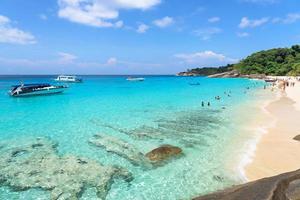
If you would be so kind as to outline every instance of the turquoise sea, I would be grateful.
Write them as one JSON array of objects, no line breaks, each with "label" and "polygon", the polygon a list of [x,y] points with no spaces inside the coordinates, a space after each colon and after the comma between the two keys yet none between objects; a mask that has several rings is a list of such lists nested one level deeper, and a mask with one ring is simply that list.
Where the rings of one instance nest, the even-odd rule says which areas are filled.
[{"label": "turquoise sea", "polygon": [[[241,160],[246,152],[243,148],[252,137],[245,133],[250,130],[245,128],[247,124],[260,109],[254,105],[263,98],[258,91],[263,88],[264,82],[245,79],[211,79],[203,77],[143,76],[147,79],[143,82],[134,82],[126,81],[126,76],[82,76],[84,82],[79,84],[70,84],[65,93],[56,95],[19,98],[9,97],[7,93],[11,85],[18,84],[21,80],[25,83],[54,83],[55,76],[0,76],[0,139],[2,143],[14,141],[16,146],[22,146],[22,142],[37,137],[47,138],[58,143],[57,152],[60,156],[71,155],[87,158],[94,160],[106,166],[118,166],[126,169],[134,175],[132,181],[115,180],[108,190],[106,199],[113,200],[141,199],[160,200],[187,199],[245,181],[240,169]],[[112,137],[126,142],[144,154],[161,145],[168,144],[180,147],[183,151],[183,155],[160,166],[149,168],[139,165],[135,165],[123,156],[103,148],[92,145],[88,142],[96,134]],[[0,199],[49,199],[49,191],[38,187],[19,190],[0,180]],[[86,185],[84,191],[80,195],[80,199],[97,199],[94,189]],[[220,96],[222,100],[215,100],[215,96]],[[205,106],[200,105],[204,100]]]}]

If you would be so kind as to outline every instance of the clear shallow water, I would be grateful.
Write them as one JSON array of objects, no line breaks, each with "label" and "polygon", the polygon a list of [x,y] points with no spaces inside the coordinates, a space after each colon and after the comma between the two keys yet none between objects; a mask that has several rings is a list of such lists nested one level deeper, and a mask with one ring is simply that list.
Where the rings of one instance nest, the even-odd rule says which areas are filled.
[{"label": "clear shallow water", "polygon": [[[69,84],[70,88],[63,94],[58,95],[21,98],[12,98],[7,95],[10,85],[17,84],[21,81],[28,83],[50,82],[54,77],[49,76],[35,77],[0,77],[0,140],[17,140],[21,137],[46,137],[58,142],[58,154],[63,155],[68,154],[85,157],[95,160],[105,165],[119,165],[129,170],[134,175],[134,180],[129,184],[123,181],[115,181],[106,198],[109,199],[188,199],[194,196],[228,186],[241,181],[240,176],[233,166],[239,162],[235,156],[241,147],[238,141],[235,148],[233,140],[241,136],[240,130],[247,122],[242,120],[242,116],[238,115],[239,111],[256,102],[259,97],[254,96],[256,88],[262,88],[263,82],[244,79],[212,79],[197,77],[147,76],[145,82],[128,82],[124,76],[83,76],[84,84]],[[184,154],[181,158],[172,160],[166,165],[149,170],[141,166],[135,166],[126,159],[103,149],[89,144],[88,140],[98,133],[109,135],[124,140],[133,145],[144,154],[163,144],[169,144],[182,147]],[[18,192],[13,191],[8,187],[0,187],[0,198],[23,199],[49,199],[49,194],[44,191],[32,189],[28,191]],[[83,194],[82,199],[91,199],[96,198],[93,189],[89,189]],[[201,101],[210,101],[211,107],[201,107]],[[215,101],[214,96],[221,96],[221,101]],[[200,85],[190,85],[194,83],[200,83]],[[138,137],[142,134],[148,137]],[[230,98],[226,95],[230,92]],[[250,86],[250,90],[245,89]]]}]

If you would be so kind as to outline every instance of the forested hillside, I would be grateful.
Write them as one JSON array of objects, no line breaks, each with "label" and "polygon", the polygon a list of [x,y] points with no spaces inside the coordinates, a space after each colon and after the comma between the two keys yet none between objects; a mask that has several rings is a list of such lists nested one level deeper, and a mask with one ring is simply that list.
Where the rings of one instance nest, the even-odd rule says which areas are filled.
[{"label": "forested hillside", "polygon": [[243,75],[259,74],[280,76],[287,75],[300,76],[300,45],[295,45],[290,48],[278,48],[256,52],[235,64],[228,64],[227,66],[217,67],[194,68],[186,71],[188,72],[182,72],[177,75],[185,75],[189,76],[202,75],[206,76],[214,74],[221,73],[229,71],[234,70],[238,72]]},{"label": "forested hillside", "polygon": [[238,63],[233,67],[239,71],[243,74],[255,74],[278,75],[300,75],[300,45],[295,45],[290,48],[279,48],[262,51],[253,54],[242,60]]}]

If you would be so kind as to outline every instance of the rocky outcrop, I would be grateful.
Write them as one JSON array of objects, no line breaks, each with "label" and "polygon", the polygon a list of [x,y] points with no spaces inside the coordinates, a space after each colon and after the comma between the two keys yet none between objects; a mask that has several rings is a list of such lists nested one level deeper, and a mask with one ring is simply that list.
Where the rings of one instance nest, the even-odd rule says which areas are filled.
[{"label": "rocky outcrop", "polygon": [[[213,78],[241,78],[258,79],[265,79],[266,77],[266,75],[262,74],[254,74],[246,75],[242,74],[237,70],[233,70],[229,71],[220,73],[216,73],[211,75],[209,75],[206,77]],[[187,72],[181,72],[176,75],[179,76],[204,76],[197,73],[193,71],[189,71]]]},{"label": "rocky outcrop", "polygon": [[170,145],[163,145],[159,147],[155,149],[154,149],[145,155],[152,163],[158,163],[164,161],[168,159],[179,155],[182,153],[182,149],[178,147]]},{"label": "rocky outcrop", "polygon": [[300,141],[300,135],[298,135],[293,138],[293,139],[299,141]]},{"label": "rocky outcrop", "polygon": [[240,77],[252,79],[265,79],[268,77],[266,75],[262,74],[252,74],[248,75],[241,75]]},{"label": "rocky outcrop", "polygon": [[210,78],[236,78],[241,76],[241,74],[236,70],[231,70],[233,71],[223,72],[225,73],[220,73],[208,76]]},{"label": "rocky outcrop", "polygon": [[95,134],[93,138],[89,140],[89,143],[98,147],[104,148],[107,152],[110,152],[118,155],[128,160],[134,165],[138,165],[146,167],[151,167],[151,165],[149,161],[145,157],[143,153],[142,153],[134,146],[121,139],[110,136]]},{"label": "rocky outcrop", "polygon": [[200,197],[194,198],[194,200],[300,200],[300,170],[296,171],[287,173],[272,177],[259,180],[242,185],[233,187],[222,191]]},{"label": "rocky outcrop", "polygon": [[0,184],[3,186],[8,186],[14,191],[21,191],[36,188],[49,191],[51,195],[51,199],[57,199],[61,200],[68,199],[79,199],[83,192],[86,188],[93,187],[96,189],[97,195],[100,199],[105,199],[106,195],[110,188],[115,178],[122,178],[129,182],[132,180],[132,176],[127,170],[111,166],[104,166],[93,160],[72,156],[59,156],[56,149],[57,144],[45,138],[34,138],[36,139],[21,141],[9,141],[1,142],[0,147]]},{"label": "rocky outcrop", "polygon": [[176,74],[178,76],[200,76],[200,75],[194,72],[181,72]]}]

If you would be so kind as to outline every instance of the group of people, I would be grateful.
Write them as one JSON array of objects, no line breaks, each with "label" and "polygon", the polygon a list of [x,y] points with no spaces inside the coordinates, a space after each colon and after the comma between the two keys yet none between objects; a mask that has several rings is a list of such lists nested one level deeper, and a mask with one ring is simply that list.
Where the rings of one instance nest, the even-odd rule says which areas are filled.
[{"label": "group of people", "polygon": [[294,87],[296,83],[295,81],[290,78],[287,80],[279,80],[278,85],[278,87],[284,91],[286,90],[286,87]]},{"label": "group of people", "polygon": [[[229,97],[231,97],[231,94],[230,96],[231,92],[230,90],[228,93],[226,91],[223,93]],[[221,100],[221,96],[215,96],[215,100],[220,101]],[[203,100],[201,103],[201,104],[203,108],[206,104]],[[211,106],[210,102],[208,100],[207,105],[207,106]]]},{"label": "group of people", "polygon": [[[201,104],[202,106],[203,108],[205,106],[205,102],[203,100]],[[208,101],[207,106],[210,106],[210,102],[209,103]]]}]

